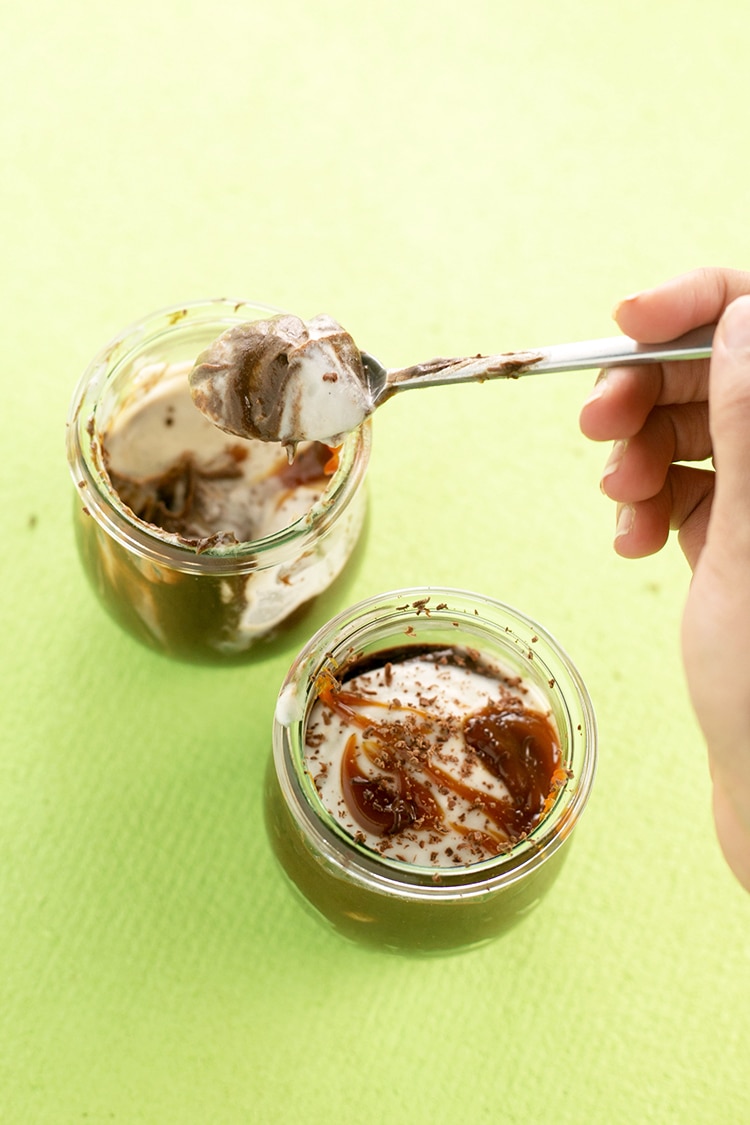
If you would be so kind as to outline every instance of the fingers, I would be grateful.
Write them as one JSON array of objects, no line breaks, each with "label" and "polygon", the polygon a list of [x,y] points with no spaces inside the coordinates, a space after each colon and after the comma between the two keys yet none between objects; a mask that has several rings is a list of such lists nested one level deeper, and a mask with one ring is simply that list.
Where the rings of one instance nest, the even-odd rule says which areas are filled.
[{"label": "fingers", "polygon": [[710,515],[714,488],[715,474],[709,470],[696,469],[674,464],[670,469],[663,487],[654,495],[640,501],[619,503],[617,511],[617,520],[614,545],[617,553],[626,558],[639,558],[656,552],[663,547],[671,530],[678,530],[680,545],[690,566],[694,568],[703,547]]},{"label": "fingers", "polygon": [[631,437],[641,429],[650,411],[657,401],[661,392],[662,374],[660,365],[651,365],[641,369],[631,367],[615,368],[601,374],[580,413],[580,428],[586,436],[595,441],[625,439]]},{"label": "fingers", "polygon": [[[663,546],[671,529],[676,529],[690,566],[694,567],[703,548],[711,519],[711,560],[734,581],[750,569],[750,272],[706,269],[689,274],[625,300],[615,314],[621,329],[636,338],[653,341],[672,338],[701,324],[719,321],[711,360],[613,369],[598,381],[581,412],[581,429],[590,439],[615,441],[602,481],[603,492],[618,502],[615,548],[621,556],[633,558],[656,552]],[[674,463],[705,459],[713,455],[718,474]]]},{"label": "fingers", "polygon": [[[703,360],[689,363],[650,364],[644,367],[626,367],[603,373],[581,411],[580,424],[584,434],[594,440],[611,440],[630,437],[640,429],[655,405],[707,401],[710,362]],[[649,342],[672,339],[693,328],[719,320],[725,308],[738,297],[750,293],[750,272],[734,270],[700,269],[673,279],[657,287],[626,298],[615,311],[615,318],[622,331],[636,339]]]},{"label": "fingers", "polygon": [[623,333],[645,342],[654,342],[672,339],[694,328],[717,321],[727,306],[740,295],[750,293],[750,272],[715,268],[704,268],[681,275],[659,286],[625,298],[615,310],[615,319]]},{"label": "fingers", "polygon": [[[618,503],[615,549],[624,557],[635,558],[658,551],[664,544],[671,528],[679,531],[680,544],[691,566],[695,566],[707,537],[710,516],[712,527],[710,542],[712,566],[731,581],[744,581],[750,562],[750,295],[745,295],[733,301],[719,322],[711,365],[710,401],[707,407],[698,403],[652,408],[638,430],[615,443],[602,479],[602,490]],[[702,460],[713,454],[717,473],[674,463],[686,460]],[[629,429],[639,420],[631,398],[623,429]],[[615,401],[623,389],[616,380],[611,393]]]},{"label": "fingers", "polygon": [[583,433],[592,440],[613,440],[630,437],[640,430],[654,407],[672,404],[705,403],[708,397],[709,361],[695,361],[687,363],[650,364],[645,366],[616,368],[602,373],[583,406],[580,416],[580,426]]},{"label": "fingers", "polygon": [[672,462],[703,460],[711,455],[711,443],[708,427],[708,414],[704,404],[688,404],[671,408],[655,408],[639,431],[628,440],[619,440],[615,442],[601,479],[602,491],[612,499],[622,502],[640,501],[656,495],[664,485]]}]

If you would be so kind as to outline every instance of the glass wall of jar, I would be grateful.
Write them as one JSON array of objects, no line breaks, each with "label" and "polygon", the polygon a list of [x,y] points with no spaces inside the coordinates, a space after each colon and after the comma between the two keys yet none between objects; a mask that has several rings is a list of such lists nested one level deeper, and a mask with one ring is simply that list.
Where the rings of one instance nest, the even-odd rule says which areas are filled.
[{"label": "glass wall of jar", "polygon": [[67,453],[76,491],[74,514],[76,537],[85,572],[105,608],[123,626],[150,647],[179,658],[203,661],[244,657],[260,639],[274,635],[292,615],[326,589],[345,567],[362,529],[366,504],[365,479],[372,437],[367,422],[335,450],[316,443],[300,447],[291,465],[282,447],[230,437],[201,415],[190,400],[188,375],[198,354],[233,324],[266,318],[278,311],[244,301],[220,299],[192,303],[160,311],[125,329],[94,358],[75,391],[68,420]]},{"label": "glass wall of jar", "polygon": [[[440,953],[480,944],[508,930],[536,905],[557,875],[592,786],[597,753],[596,722],[588,692],[573,663],[548,632],[516,610],[481,595],[449,589],[427,588],[402,590],[372,598],[341,613],[312,638],[292,665],[279,695],[273,729],[273,761],[267,777],[266,816],[271,845],[285,873],[307,906],[344,936],[374,946],[403,952]],[[550,790],[537,821],[499,852],[470,862],[416,861],[365,840],[363,832],[348,830],[322,798],[316,769],[341,775],[344,790],[343,763],[310,764],[310,746],[326,740],[325,725],[336,726],[336,704],[312,737],[308,730],[316,703],[333,685],[339,685],[339,714],[354,714],[359,704],[349,690],[360,669],[386,668],[383,681],[396,682],[395,664],[413,654],[449,664],[452,653],[469,654],[456,662],[498,669],[505,685],[510,684],[555,731],[559,758]],[[380,704],[388,711],[420,713],[434,702],[434,684],[428,683],[417,708],[391,699]],[[380,718],[352,719],[352,730],[378,741]],[[389,741],[396,755],[413,753],[415,740]],[[414,792],[395,785],[407,806]],[[377,818],[375,796],[370,791],[371,819]],[[362,696],[377,698],[372,680]],[[378,764],[387,772],[395,768],[392,761]],[[458,793],[464,781],[448,781]],[[419,727],[422,732],[429,728],[429,717]],[[367,777],[353,779],[366,787]]]}]

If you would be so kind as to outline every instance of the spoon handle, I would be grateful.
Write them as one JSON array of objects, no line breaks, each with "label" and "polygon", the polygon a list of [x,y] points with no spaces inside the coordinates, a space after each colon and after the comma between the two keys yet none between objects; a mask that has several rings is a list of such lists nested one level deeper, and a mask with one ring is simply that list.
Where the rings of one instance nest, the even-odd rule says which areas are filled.
[{"label": "spoon handle", "polygon": [[454,360],[438,360],[387,373],[387,386],[390,393],[415,387],[441,385],[470,381],[481,381],[494,378],[515,378],[526,375],[647,364],[660,362],[706,358],[711,354],[715,325],[706,325],[668,342],[649,344],[640,343],[624,335],[581,342],[555,345],[531,351],[516,352]]},{"label": "spoon handle", "polygon": [[529,368],[529,372],[550,372],[612,367],[622,365],[637,365],[661,362],[705,358],[711,355],[715,325],[708,325],[692,331],[676,339],[667,342],[650,344],[639,343],[626,336],[598,339],[576,343],[555,345],[540,350],[541,359]]}]

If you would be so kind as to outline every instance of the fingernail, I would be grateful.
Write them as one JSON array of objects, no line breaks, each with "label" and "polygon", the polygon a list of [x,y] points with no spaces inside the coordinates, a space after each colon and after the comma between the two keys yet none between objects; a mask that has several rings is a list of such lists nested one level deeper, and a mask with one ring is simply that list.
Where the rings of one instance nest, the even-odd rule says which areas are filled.
[{"label": "fingernail", "polygon": [[629,504],[618,505],[615,538],[615,540],[630,533],[634,524],[635,510],[633,506]]},{"label": "fingernail", "polygon": [[600,481],[600,486],[604,492],[603,486],[605,479],[617,470],[624,456],[627,446],[627,441],[623,439],[614,442],[611,452],[603,470]]},{"label": "fingernail", "polygon": [[734,300],[726,309],[721,320],[721,334],[723,343],[730,349],[745,349],[750,347],[750,296],[746,295]]},{"label": "fingernail", "polygon": [[638,299],[641,295],[641,291],[630,294],[621,299],[614,307],[612,314],[613,319],[617,321],[620,310],[626,305]]},{"label": "fingernail", "polygon": [[601,398],[607,389],[606,377],[609,372],[605,369],[600,371],[594,386],[585,400],[583,405],[585,406]]}]

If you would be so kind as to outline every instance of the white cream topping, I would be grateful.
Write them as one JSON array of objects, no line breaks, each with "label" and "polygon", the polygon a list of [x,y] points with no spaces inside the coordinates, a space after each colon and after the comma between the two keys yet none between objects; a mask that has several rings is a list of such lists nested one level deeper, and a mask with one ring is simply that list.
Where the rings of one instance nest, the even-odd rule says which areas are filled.
[{"label": "white cream topping", "polygon": [[327,339],[312,339],[304,348],[290,352],[290,374],[285,388],[283,408],[279,430],[279,440],[284,443],[292,443],[303,439],[324,441],[338,445],[348,433],[357,428],[373,412],[374,404],[356,373],[339,355],[334,345]]},{"label": "white cream topping", "polygon": [[289,727],[303,718],[303,702],[297,689],[294,684],[287,684],[280,693],[277,700],[275,711],[275,719],[281,726]]}]

